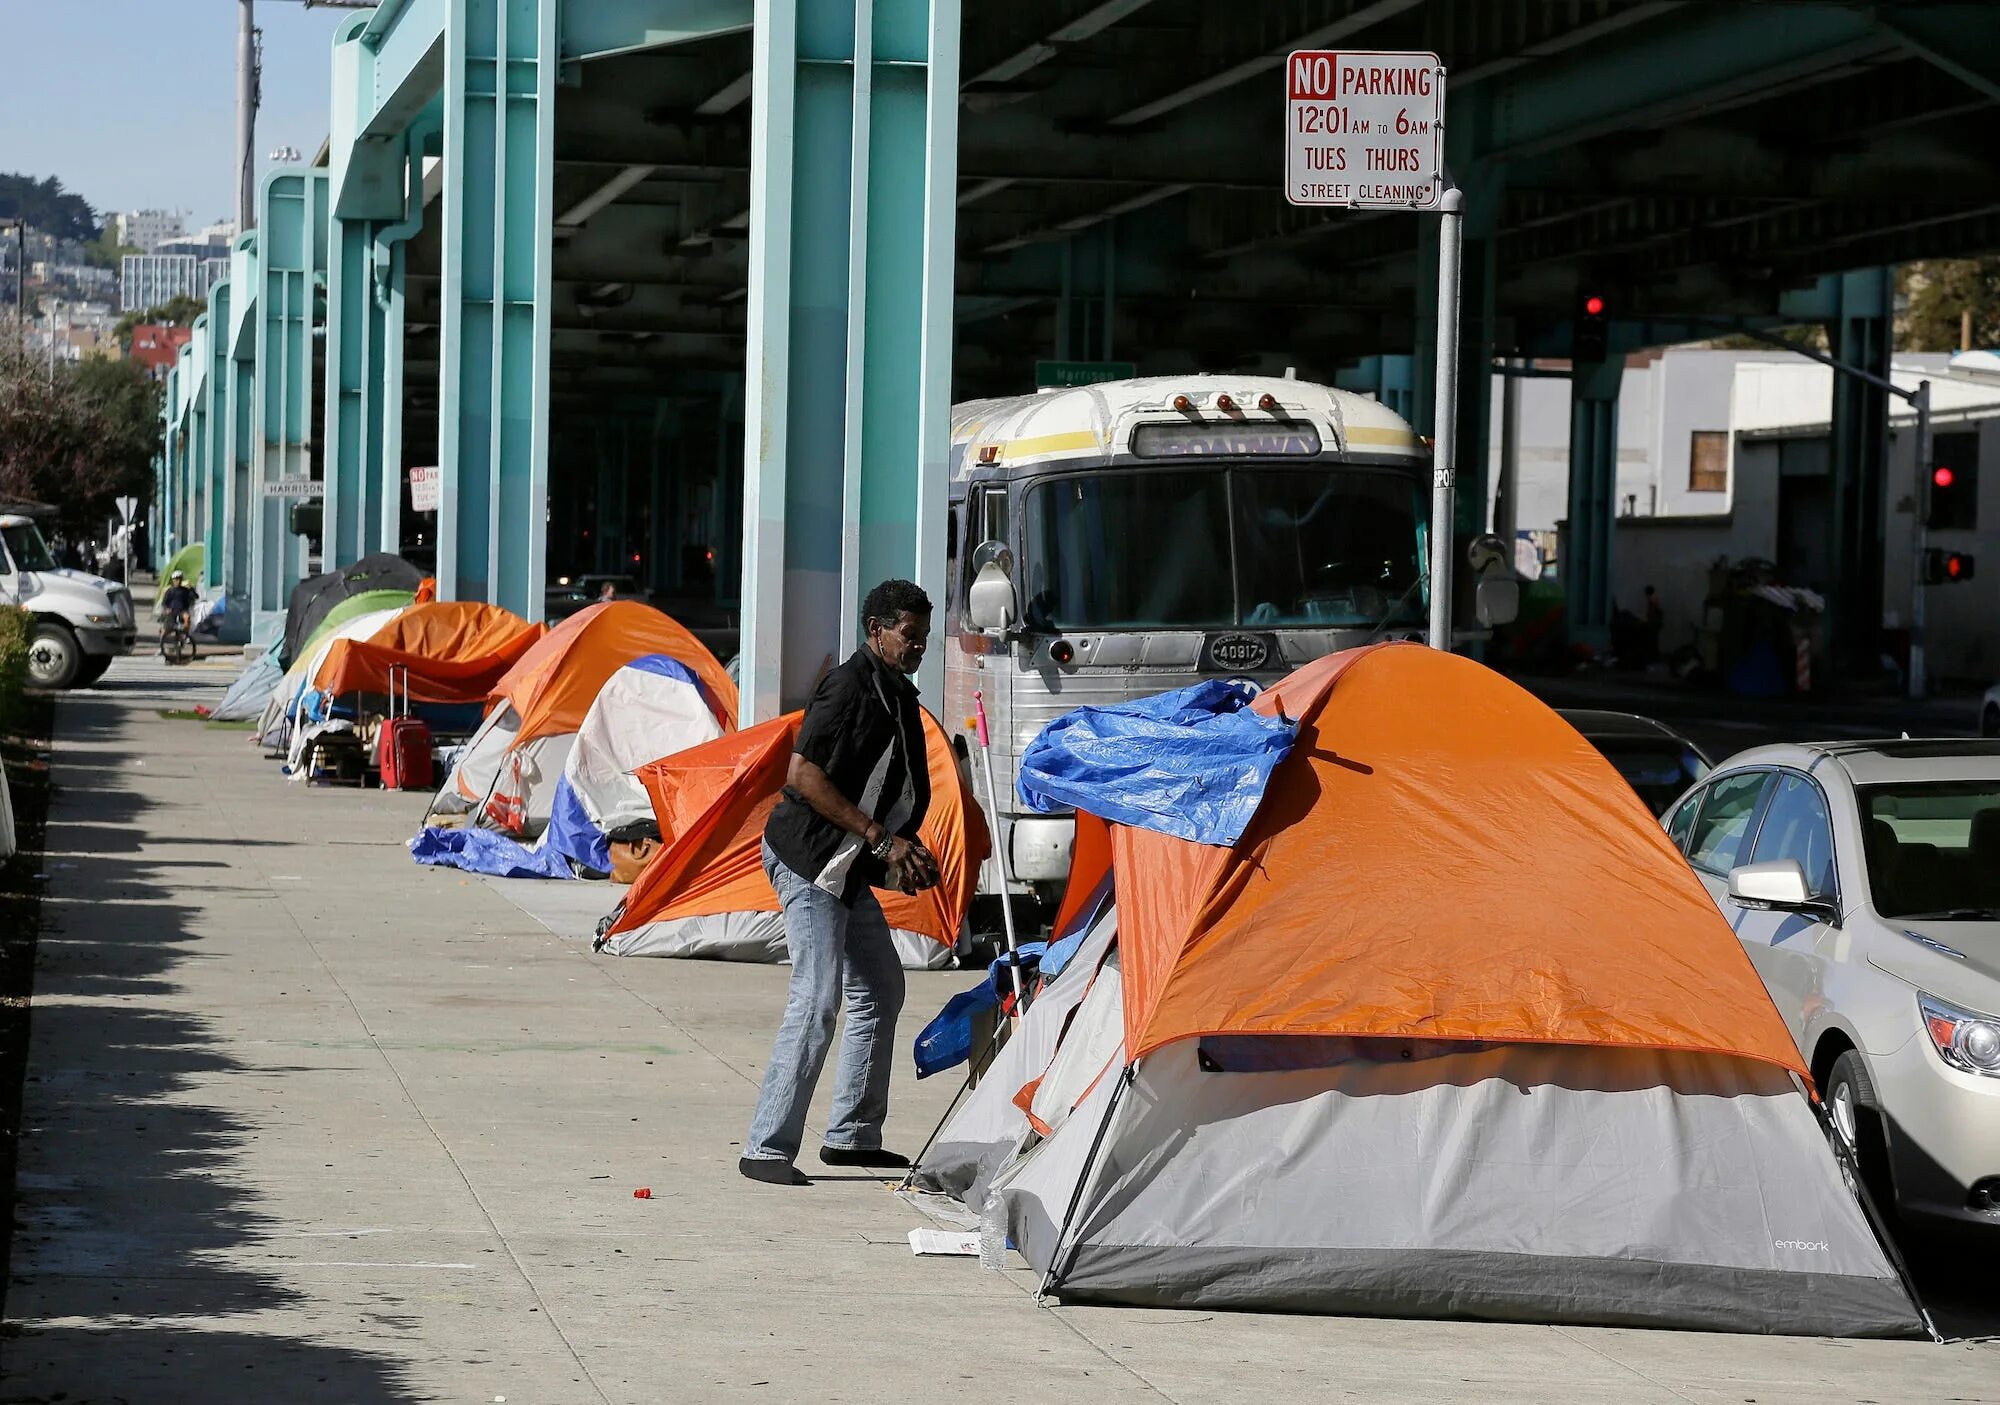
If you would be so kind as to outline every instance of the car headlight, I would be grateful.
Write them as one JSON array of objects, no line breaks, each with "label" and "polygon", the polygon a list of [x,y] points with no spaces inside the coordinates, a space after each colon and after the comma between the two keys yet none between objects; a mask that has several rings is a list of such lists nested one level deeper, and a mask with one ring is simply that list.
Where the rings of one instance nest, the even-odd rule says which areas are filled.
[{"label": "car headlight", "polygon": [[107,625],[115,623],[116,615],[100,614],[93,613],[86,615],[87,622],[94,625]]},{"label": "car headlight", "polygon": [[1940,1057],[1949,1065],[1962,1071],[2000,1078],[2000,1019],[1963,1010],[1928,995],[1919,995],[1919,1002],[1926,1030]]}]

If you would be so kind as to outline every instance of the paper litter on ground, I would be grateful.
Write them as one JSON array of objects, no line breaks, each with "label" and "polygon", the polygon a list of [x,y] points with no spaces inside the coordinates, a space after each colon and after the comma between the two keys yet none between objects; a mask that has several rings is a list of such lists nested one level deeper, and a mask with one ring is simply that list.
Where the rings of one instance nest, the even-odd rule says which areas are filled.
[{"label": "paper litter on ground", "polygon": [[909,1241],[914,1256],[977,1256],[979,1252],[979,1232],[960,1232],[923,1228],[909,1230]]}]

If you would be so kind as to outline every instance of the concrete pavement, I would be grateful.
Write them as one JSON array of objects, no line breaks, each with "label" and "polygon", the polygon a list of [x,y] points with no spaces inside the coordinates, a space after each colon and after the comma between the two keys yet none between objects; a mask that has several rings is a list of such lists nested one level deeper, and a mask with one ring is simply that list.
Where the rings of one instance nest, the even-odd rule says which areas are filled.
[{"label": "concrete pavement", "polygon": [[[229,672],[132,660],[59,706],[46,930],[41,940],[22,1153],[21,1223],[6,1308],[5,1400],[375,1402],[935,1401],[941,1398],[1587,1402],[2000,1401],[2000,1346],[1786,1340],[1615,1330],[1034,1306],[1028,1273],[987,1274],[971,1259],[914,1259],[905,1236],[925,1221],[877,1179],[832,1173],[805,1191],[751,1186],[733,1165],[786,981],[784,968],[597,958],[473,878],[414,866],[403,847],[424,806],[420,796],[291,787],[235,732],[161,718],[157,710],[219,695]],[[900,1060],[890,1144],[913,1152],[951,1094],[947,1078],[917,1084]],[[969,977],[912,973],[905,1036]]]}]

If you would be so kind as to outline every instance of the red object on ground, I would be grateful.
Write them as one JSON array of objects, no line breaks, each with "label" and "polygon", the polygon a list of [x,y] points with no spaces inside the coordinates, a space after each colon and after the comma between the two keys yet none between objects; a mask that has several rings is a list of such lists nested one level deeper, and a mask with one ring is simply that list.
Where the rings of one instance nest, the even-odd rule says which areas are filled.
[{"label": "red object on ground", "polygon": [[639,1199],[648,1199],[652,1198],[652,1193],[649,1187],[643,1187],[636,1189],[633,1193],[633,1197]]}]

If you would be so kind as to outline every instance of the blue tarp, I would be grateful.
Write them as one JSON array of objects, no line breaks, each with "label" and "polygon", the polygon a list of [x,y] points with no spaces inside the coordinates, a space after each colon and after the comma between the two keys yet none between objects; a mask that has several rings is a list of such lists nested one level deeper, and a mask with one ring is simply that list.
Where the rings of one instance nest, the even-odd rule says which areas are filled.
[{"label": "blue tarp", "polygon": [[489,830],[472,828],[452,829],[428,827],[409,842],[414,859],[421,864],[454,868],[498,877],[568,879],[574,876],[566,859],[551,846],[530,847]]},{"label": "blue tarp", "polygon": [[[1011,991],[1010,957],[1005,955],[991,962],[987,977],[978,985],[951,998],[936,1017],[917,1036],[913,1049],[918,1078],[924,1078],[967,1061],[971,1054],[974,1018],[981,1012],[999,1006],[1003,987]],[[1024,988],[1035,978],[1035,968],[1045,949],[1045,942],[1022,943],[1019,952]]]},{"label": "blue tarp", "polygon": [[1022,757],[1018,785],[1020,798],[1041,814],[1074,807],[1116,823],[1148,828],[1200,843],[1234,845],[1254,815],[1272,771],[1291,749],[1296,729],[1291,720],[1250,712],[1251,691],[1230,681],[1210,680],[1187,688],[1123,704],[1079,708],[1053,721],[1034,739]]}]

